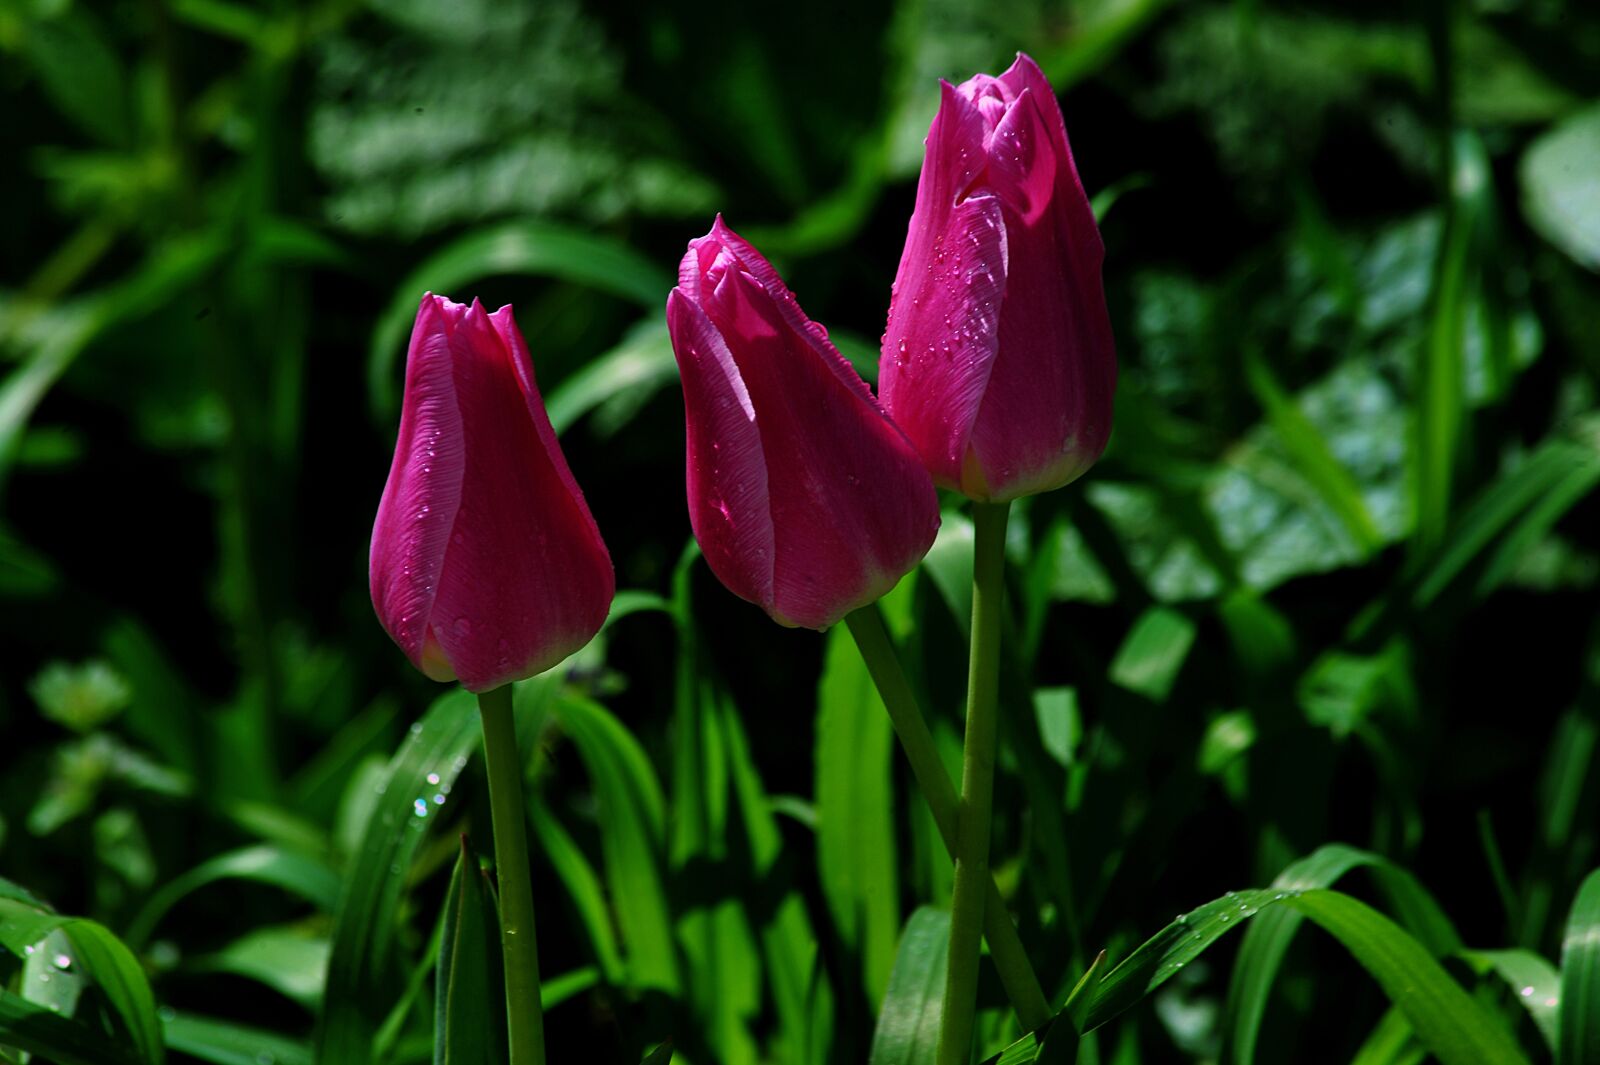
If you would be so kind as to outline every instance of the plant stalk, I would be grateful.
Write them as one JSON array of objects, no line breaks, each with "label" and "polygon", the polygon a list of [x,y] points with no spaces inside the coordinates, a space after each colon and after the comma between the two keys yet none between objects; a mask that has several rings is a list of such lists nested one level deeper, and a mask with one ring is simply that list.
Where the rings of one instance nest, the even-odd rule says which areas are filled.
[{"label": "plant stalk", "polygon": [[985,885],[992,883],[988,864],[998,716],[998,684],[1004,576],[1004,542],[1010,503],[979,503],[974,504],[975,535],[971,635],[967,710],[947,975],[937,1056],[937,1065],[969,1065],[973,1035]]},{"label": "plant stalk", "polygon": [[[886,708],[911,769],[952,859],[956,856],[958,833],[958,798],[884,624],[879,606],[875,603],[852,612],[845,620]],[[991,875],[984,886],[983,932],[1003,986],[1024,1031],[1038,1031],[1051,1020],[1051,1008]]]},{"label": "plant stalk", "polygon": [[522,790],[523,764],[518,752],[512,709],[512,687],[508,685],[478,695],[483,729],[499,895],[508,1027],[510,1065],[545,1065],[544,1035],[533,899]]}]

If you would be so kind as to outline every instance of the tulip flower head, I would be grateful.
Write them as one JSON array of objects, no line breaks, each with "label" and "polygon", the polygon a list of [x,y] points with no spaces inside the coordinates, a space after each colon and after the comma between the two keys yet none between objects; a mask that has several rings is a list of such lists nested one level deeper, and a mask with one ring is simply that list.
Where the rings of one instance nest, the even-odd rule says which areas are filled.
[{"label": "tulip flower head", "polygon": [[379,620],[415,666],[435,681],[459,679],[467,689],[480,693],[540,672],[584,646],[601,627],[614,595],[614,575],[606,547],[560,449],[536,385],[531,357],[508,306],[488,315],[476,300],[469,307],[429,294],[422,301],[411,338],[398,442],[372,534],[369,587]]},{"label": "tulip flower head", "polygon": [[956,87],[942,81],[942,103],[930,130],[909,233],[893,290],[880,371],[880,393],[885,408],[915,444],[936,481],[976,499],[1000,502],[1058,487],[1078,477],[1100,457],[1109,436],[1116,371],[1114,348],[1101,280],[1103,246],[1073,161],[1059,107],[1047,79],[1030,58],[1022,54],[999,78],[980,74]]},{"label": "tulip flower head", "polygon": [[770,264],[718,218],[710,233],[691,242],[667,305],[668,324],[682,379],[687,423],[687,492],[692,528],[712,570],[725,585],[785,625],[822,629],[886,593],[929,550],[939,524],[937,501],[930,477],[909,441],[880,408],[869,389],[816,323],[809,320]]}]

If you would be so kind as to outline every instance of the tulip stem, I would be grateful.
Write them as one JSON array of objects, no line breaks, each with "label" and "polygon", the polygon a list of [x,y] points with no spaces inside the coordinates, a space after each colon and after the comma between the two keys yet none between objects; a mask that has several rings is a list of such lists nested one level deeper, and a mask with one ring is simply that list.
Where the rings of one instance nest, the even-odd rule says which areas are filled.
[{"label": "tulip stem", "polygon": [[947,975],[937,1056],[937,1065],[967,1065],[970,1059],[975,1013],[981,927],[984,909],[984,884],[992,883],[988,866],[994,766],[997,739],[1000,638],[1004,584],[1004,543],[1010,503],[973,503],[975,532],[972,611],[967,714],[963,753],[963,774],[960,798]]},{"label": "tulip stem", "polygon": [[[931,811],[948,853],[955,858],[958,835],[958,796],[943,763],[882,618],[876,602],[846,615],[845,621],[886,708],[914,776]],[[983,932],[1007,995],[1024,1031],[1036,1031],[1052,1019],[1048,1002],[992,876],[984,886]]]},{"label": "tulip stem", "polygon": [[545,1056],[535,922],[522,790],[523,764],[517,748],[510,684],[478,695],[483,729],[499,895],[509,1041],[509,1065],[545,1065]]}]

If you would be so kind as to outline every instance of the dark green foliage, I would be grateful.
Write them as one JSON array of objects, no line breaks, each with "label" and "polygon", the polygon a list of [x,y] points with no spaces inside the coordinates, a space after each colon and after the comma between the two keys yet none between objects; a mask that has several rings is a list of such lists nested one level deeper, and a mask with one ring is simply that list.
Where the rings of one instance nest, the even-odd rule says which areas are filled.
[{"label": "dark green foliage", "polygon": [[[1374,6],[1159,0],[888,0],[800,5],[379,0],[8,0],[0,5],[0,86],[7,114],[0,266],[0,871],[0,1060],[388,1065],[495,1057],[494,892],[459,839],[490,839],[473,702],[416,677],[371,617],[363,563],[395,425],[406,334],[423,290],[516,306],[554,423],[613,554],[622,593],[601,638],[561,669],[517,688],[551,1061],[814,1065],[917,1060],[937,1001],[951,866],[848,639],[779,629],[719,587],[687,540],[681,405],[661,311],[684,245],[719,212],[764,250],[869,381],[939,79],[998,71],[1025,48],[1057,84],[1082,179],[1101,218],[1121,377],[1111,450],[1080,484],[1017,505],[1011,523],[993,871],[1058,1018],[1040,1033],[1020,1033],[988,968],[980,985],[979,1059],[1002,1062],[1587,1061],[1599,1053],[1600,800],[1600,9],[1574,0]],[[938,543],[883,607],[940,752],[956,770],[971,594],[972,524],[951,497]]]}]

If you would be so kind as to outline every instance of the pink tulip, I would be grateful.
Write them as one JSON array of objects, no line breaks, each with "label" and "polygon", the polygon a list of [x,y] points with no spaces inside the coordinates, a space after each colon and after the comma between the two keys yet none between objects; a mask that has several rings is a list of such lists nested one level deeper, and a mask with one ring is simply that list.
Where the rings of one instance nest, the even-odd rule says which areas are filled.
[{"label": "pink tulip", "polygon": [[910,443],[880,408],[863,381],[829,341],[825,329],[809,320],[769,263],[718,218],[709,235],[691,242],[667,305],[668,324],[683,381],[687,429],[687,491],[692,528],[714,573],[734,593],[760,606],[781,624],[821,629],[885,594],[929,550],[939,524],[936,496],[930,478]]},{"label": "pink tulip", "polygon": [[1114,346],[1101,281],[1102,243],[1073,161],[1061,114],[1049,82],[1030,58],[1022,54],[1000,78],[979,74],[956,88],[942,82],[942,103],[931,127],[908,237],[893,290],[880,370],[880,393],[886,409],[917,447],[937,482],[979,500],[1000,502],[1058,487],[1078,477],[1100,457],[1109,435],[1116,373]]},{"label": "pink tulip", "polygon": [[507,305],[490,316],[476,300],[469,307],[429,294],[422,299],[411,338],[398,443],[372,535],[369,586],[379,620],[415,666],[435,681],[459,679],[467,689],[480,693],[541,672],[585,645],[600,628],[614,595],[614,576],[606,547],[561,451],[536,385],[530,354]]}]

